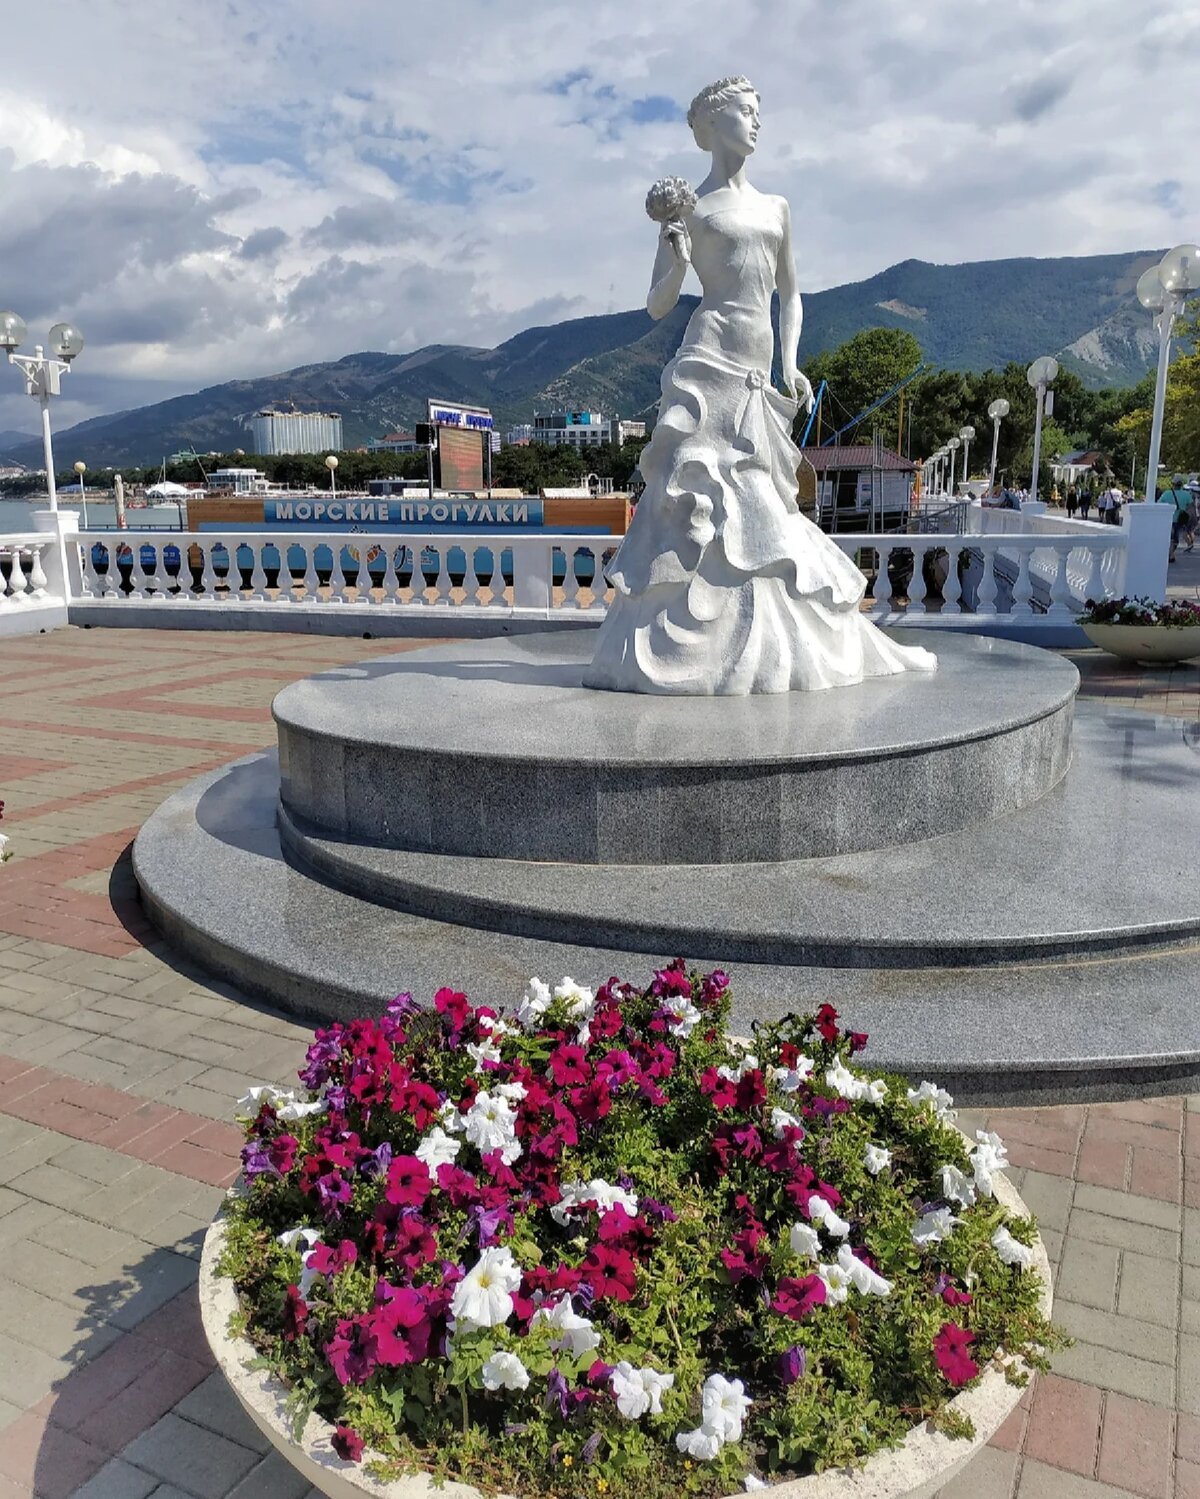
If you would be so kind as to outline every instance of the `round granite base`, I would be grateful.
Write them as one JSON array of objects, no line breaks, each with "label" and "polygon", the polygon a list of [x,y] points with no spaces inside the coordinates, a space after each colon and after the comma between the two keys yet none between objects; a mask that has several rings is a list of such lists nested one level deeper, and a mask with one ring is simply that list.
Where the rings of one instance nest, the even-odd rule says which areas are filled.
[{"label": "round granite base", "polygon": [[[340,668],[289,685],[275,699],[283,804],[298,821],[328,835],[426,854],[602,865],[721,865],[814,858],[885,848],[977,826],[1029,805],[1057,785],[1069,766],[1072,708],[1079,677],[1070,662],[1036,648],[975,636],[938,638],[938,672],[882,678],[823,692],[713,698],[654,697],[587,690],[580,681],[595,644],[592,636],[554,633],[460,643]],[[894,632],[906,644],[924,639],[912,630]]]},{"label": "round granite base", "polygon": [[[741,1027],[831,999],[854,1027],[871,1033],[870,1060],[914,1077],[936,1076],[966,1103],[1067,1102],[1194,1090],[1200,1085],[1200,945],[1169,923],[1192,918],[1170,892],[1193,889],[1195,743],[1183,721],[1082,706],[1078,715],[1079,759],[1064,787],[1021,816],[1029,833],[1023,861],[1003,869],[973,836],[938,839],[908,852],[923,862],[908,882],[856,892],[858,918],[842,914],[847,883],[826,885],[822,910],[827,928],[845,942],[873,898],[879,911],[894,906],[890,941],[904,940],[900,910],[911,912],[913,949],[904,967],[862,951],[858,966],[836,966],[828,952],[785,964],[749,950],[734,965],[735,1021]],[[519,1000],[530,974],[599,980],[615,973],[639,982],[677,952],[702,962],[731,961],[696,932],[695,939],[712,958],[686,944],[619,950],[583,914],[569,941],[542,939],[399,911],[338,889],[285,860],[277,828],[278,766],[271,753],[213,771],[169,798],[148,820],[135,843],[134,866],[148,912],[176,948],[245,993],[316,1020],[374,1013],[405,988],[425,999],[446,982],[507,1008]],[[1067,913],[1077,899],[1076,951],[1038,957],[1039,900]],[[983,967],[966,954],[991,931],[1012,941]],[[1072,798],[1091,816],[1087,829],[1057,819]],[[731,898],[755,871],[745,868],[723,872]],[[1161,898],[1160,931],[1130,932],[1130,925],[1152,923],[1154,899]],[[939,866],[946,872],[935,902],[929,884]],[[858,876],[869,887],[876,861],[865,860]],[[1099,836],[1108,837],[1106,863],[1096,863]],[[934,967],[917,943],[941,952]],[[748,889],[738,896],[747,911],[754,903]]]}]

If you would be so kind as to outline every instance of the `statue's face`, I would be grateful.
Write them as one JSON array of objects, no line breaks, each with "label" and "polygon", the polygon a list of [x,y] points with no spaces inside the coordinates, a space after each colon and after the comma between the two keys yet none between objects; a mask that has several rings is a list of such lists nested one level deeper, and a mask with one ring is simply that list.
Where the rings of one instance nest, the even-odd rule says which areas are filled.
[{"label": "statue's face", "polygon": [[760,122],[759,101],[755,94],[746,92],[726,101],[711,117],[711,129],[714,141],[718,139],[729,148],[745,158],[755,151]]}]

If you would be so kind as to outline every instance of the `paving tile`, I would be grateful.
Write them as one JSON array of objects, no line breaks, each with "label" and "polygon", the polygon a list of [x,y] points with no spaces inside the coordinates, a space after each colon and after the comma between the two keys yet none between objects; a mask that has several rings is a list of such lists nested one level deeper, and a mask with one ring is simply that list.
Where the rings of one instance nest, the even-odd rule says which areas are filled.
[{"label": "paving tile", "polygon": [[989,1446],[983,1448],[970,1462],[963,1471],[938,1491],[937,1499],[1010,1499],[1015,1484],[1018,1461],[1016,1453]]},{"label": "paving tile", "polygon": [[1131,1193],[1157,1198],[1169,1202],[1178,1203],[1181,1198],[1182,1174],[1182,1161],[1177,1146],[1174,1152],[1149,1150],[1143,1147],[1134,1147],[1129,1186]]},{"label": "paving tile", "polygon": [[1112,1390],[1168,1408],[1174,1406],[1175,1392],[1174,1370],[1171,1366],[1146,1360],[1078,1339],[1072,1347],[1054,1355],[1054,1368],[1063,1377],[1094,1385],[1101,1389]]},{"label": "paving tile", "polygon": [[48,1393],[71,1373],[71,1365],[67,1359],[53,1356],[0,1332],[0,1397],[12,1404],[24,1409]]},{"label": "paving tile", "polygon": [[[147,1499],[158,1486],[157,1478],[131,1466],[119,1458],[113,1458],[80,1488],[76,1490],[73,1499]],[[268,1490],[260,1493],[259,1499],[268,1499]]]},{"label": "paving tile", "polygon": [[1087,1476],[1093,1474],[1100,1437],[1102,1405],[1102,1392],[1095,1387],[1051,1374],[1041,1376],[1037,1381],[1025,1434],[1025,1452],[1028,1457]]},{"label": "paving tile", "polygon": [[221,1371],[215,1370],[175,1407],[175,1413],[183,1418],[258,1452],[266,1453],[271,1445],[244,1411]]},{"label": "paving tile", "polygon": [[1027,1459],[1023,1465],[1015,1499],[1132,1499],[1132,1491],[1064,1472],[1058,1469]]},{"label": "paving tile", "polygon": [[1175,1488],[1174,1499],[1200,1499],[1200,1463],[1181,1460],[1176,1465]]},{"label": "paving tile", "polygon": [[1122,1316],[1139,1319],[1170,1328],[1178,1326],[1179,1282],[1179,1267],[1168,1262],[1126,1250],[1122,1254],[1121,1278],[1117,1312]]},{"label": "paving tile", "polygon": [[[277,1451],[272,1451],[229,1492],[225,1499],[305,1499],[311,1491],[306,1481]],[[993,1499],[992,1493],[981,1488],[974,1490],[969,1499]],[[996,1491],[995,1499],[1007,1499],[1007,1492]]]},{"label": "paving tile", "polygon": [[1142,1359],[1171,1366],[1175,1364],[1176,1340],[1173,1329],[1143,1321],[1138,1318],[1118,1315],[1068,1301],[1061,1297],[1055,1300],[1053,1312],[1054,1320],[1076,1338]]},{"label": "paving tile", "polygon": [[1178,1456],[1200,1464],[1200,1416],[1182,1412],[1177,1420],[1175,1449]]},{"label": "paving tile", "polygon": [[159,1350],[156,1356],[146,1361],[135,1379],[126,1384],[105,1403],[83,1417],[75,1428],[79,1434],[113,1454],[122,1452],[164,1416],[208,1375],[208,1368],[168,1350]]},{"label": "paving tile", "polygon": [[1177,1205],[1131,1192],[1122,1192],[1081,1182],[1075,1189],[1075,1204],[1077,1208],[1146,1226],[1178,1230],[1180,1225],[1180,1210]]},{"label": "paving tile", "polygon": [[[1083,1239],[1068,1237],[1054,1287],[1055,1296],[1105,1311],[1112,1311],[1116,1300],[1121,1251],[1114,1246],[1091,1243]],[[1154,1261],[1168,1271],[1173,1268],[1165,1261]]]},{"label": "paving tile", "polygon": [[[1170,1229],[1154,1227],[1144,1227],[1137,1223],[1083,1209],[1077,1205],[1073,1209],[1069,1223],[1069,1236],[1093,1243],[1110,1245],[1177,1262],[1180,1251],[1179,1232]],[[1077,1191],[1085,1190],[1081,1185]]]},{"label": "paving tile", "polygon": [[130,1445],[123,1453],[129,1462],[204,1499],[223,1499],[228,1490],[259,1463],[259,1454],[169,1413]]},{"label": "paving tile", "polygon": [[1179,1410],[1200,1416],[1200,1333],[1181,1332],[1179,1341],[1178,1388]]},{"label": "paving tile", "polygon": [[0,1433],[0,1474],[30,1488],[45,1499],[68,1499],[78,1486],[95,1474],[106,1461],[107,1454],[76,1435],[55,1427],[43,1417],[28,1411]]},{"label": "paving tile", "polygon": [[1098,1479],[1154,1499],[1171,1499],[1172,1477],[1172,1413],[1114,1393],[1106,1395],[1100,1455],[1095,1474]]}]

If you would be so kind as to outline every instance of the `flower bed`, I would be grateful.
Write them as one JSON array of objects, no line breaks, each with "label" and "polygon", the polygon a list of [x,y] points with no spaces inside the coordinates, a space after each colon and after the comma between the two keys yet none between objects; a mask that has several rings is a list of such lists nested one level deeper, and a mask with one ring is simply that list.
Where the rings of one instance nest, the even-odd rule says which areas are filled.
[{"label": "flower bed", "polygon": [[863,1460],[927,1420],[950,1436],[968,1436],[971,1423],[948,1402],[1005,1351],[1039,1367],[1057,1338],[1040,1311],[1042,1286],[1031,1265],[1034,1224],[1011,1215],[994,1196],[1004,1148],[993,1134],[968,1144],[950,1123],[948,1095],[848,1065],[867,1039],[839,1028],[833,1008],[759,1028],[748,1044],[728,1039],[729,989],[724,974],[689,975],[675,963],[643,993],[610,979],[596,995],[566,979],[553,993],[537,980],[509,1019],[443,989],[426,1015],[403,995],[381,1017],[319,1031],[300,1075],[310,1100],[266,1088],[248,1095],[243,1191],[228,1204],[221,1269],[236,1282],[245,1334],[288,1387],[297,1434],[313,1411],[336,1425],[333,1447],[351,1463],[368,1452],[378,1477],[421,1472],[520,1495],[716,1495]]},{"label": "flower bed", "polygon": [[1200,605],[1186,600],[1171,600],[1157,602],[1148,598],[1122,597],[1097,601],[1088,599],[1079,619],[1081,624],[1150,626],[1175,629],[1200,627]]}]

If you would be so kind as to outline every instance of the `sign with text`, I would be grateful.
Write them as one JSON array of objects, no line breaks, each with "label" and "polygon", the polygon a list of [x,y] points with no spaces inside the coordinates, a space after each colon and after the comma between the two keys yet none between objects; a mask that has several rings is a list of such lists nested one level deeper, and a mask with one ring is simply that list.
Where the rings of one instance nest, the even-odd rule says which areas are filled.
[{"label": "sign with text", "polygon": [[490,431],[493,427],[493,416],[487,409],[470,407],[430,400],[428,404],[429,422],[435,425],[449,427],[456,427],[480,431]]},{"label": "sign with text", "polygon": [[465,530],[499,527],[541,527],[544,523],[544,506],[541,500],[412,499],[393,497],[318,499],[294,498],[263,501],[264,525],[342,528],[350,526],[397,528],[423,528],[449,526]]}]

